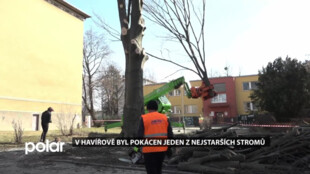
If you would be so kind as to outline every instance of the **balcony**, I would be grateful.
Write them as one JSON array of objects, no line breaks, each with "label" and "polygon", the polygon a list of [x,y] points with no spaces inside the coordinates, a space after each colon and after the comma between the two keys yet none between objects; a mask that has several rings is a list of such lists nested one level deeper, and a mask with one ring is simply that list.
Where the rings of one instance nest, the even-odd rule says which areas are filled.
[{"label": "balcony", "polygon": [[207,106],[211,108],[224,107],[229,107],[230,106],[229,103],[212,103]]}]

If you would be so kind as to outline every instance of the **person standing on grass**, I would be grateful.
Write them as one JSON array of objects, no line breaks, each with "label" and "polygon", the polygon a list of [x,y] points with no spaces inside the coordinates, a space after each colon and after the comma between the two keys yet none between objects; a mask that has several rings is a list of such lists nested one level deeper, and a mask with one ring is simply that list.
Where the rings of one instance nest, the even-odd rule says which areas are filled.
[{"label": "person standing on grass", "polygon": [[[141,138],[173,138],[173,134],[171,126],[166,115],[157,112],[158,108],[158,105],[156,101],[152,100],[153,101],[148,102],[147,107],[148,113],[144,115],[142,115],[139,125],[138,132],[138,137]],[[162,172],[162,164],[164,160],[166,153],[170,151],[170,148],[168,151],[168,146],[144,146],[146,147],[142,147],[142,152],[144,157],[145,165],[148,174],[161,174]]]},{"label": "person standing on grass", "polygon": [[42,131],[40,142],[45,142],[47,131],[48,133],[49,123],[53,122],[51,120],[51,112],[53,112],[54,111],[52,107],[49,107],[47,110],[42,113],[41,120],[41,124],[43,132]]}]

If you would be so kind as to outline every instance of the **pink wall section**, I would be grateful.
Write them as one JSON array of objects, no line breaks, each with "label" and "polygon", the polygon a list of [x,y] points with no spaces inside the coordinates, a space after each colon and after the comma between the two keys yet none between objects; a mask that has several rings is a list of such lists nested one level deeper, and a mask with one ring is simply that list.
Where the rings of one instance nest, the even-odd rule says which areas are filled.
[{"label": "pink wall section", "polygon": [[[212,84],[225,83],[226,85],[226,92],[219,92],[219,94],[224,93],[226,93],[226,103],[211,103],[211,99],[204,101],[203,112],[205,117],[209,116],[214,119],[213,120],[214,123],[227,122],[232,122],[231,118],[233,118],[237,116],[236,96],[235,91],[235,78],[233,77],[221,77],[217,78],[210,78],[211,85]],[[217,112],[219,116],[223,114],[223,117],[216,117]],[[215,116],[210,116],[210,114],[213,112]]]}]

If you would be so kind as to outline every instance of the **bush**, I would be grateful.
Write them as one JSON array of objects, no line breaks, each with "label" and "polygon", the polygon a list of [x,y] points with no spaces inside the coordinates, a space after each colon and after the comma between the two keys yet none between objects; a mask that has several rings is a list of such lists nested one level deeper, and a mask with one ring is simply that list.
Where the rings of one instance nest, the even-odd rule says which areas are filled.
[{"label": "bush", "polygon": [[22,143],[22,139],[24,130],[22,127],[22,124],[20,120],[17,121],[17,123],[14,119],[12,122],[12,126],[14,130],[14,142],[17,143]]},{"label": "bush", "polygon": [[62,108],[60,112],[56,114],[57,120],[57,126],[61,132],[62,135],[67,136],[73,135],[74,131],[74,126],[75,120],[77,116],[72,110],[71,108]]}]

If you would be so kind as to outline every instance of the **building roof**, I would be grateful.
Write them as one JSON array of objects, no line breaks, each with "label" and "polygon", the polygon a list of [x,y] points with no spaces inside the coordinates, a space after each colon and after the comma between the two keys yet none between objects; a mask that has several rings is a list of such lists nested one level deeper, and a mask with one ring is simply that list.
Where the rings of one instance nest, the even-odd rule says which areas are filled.
[{"label": "building roof", "polygon": [[236,78],[241,77],[245,77],[258,76],[258,74],[254,74],[250,75],[243,75],[235,76]]},{"label": "building roof", "polygon": [[90,17],[90,16],[82,11],[75,7],[63,0],[44,0],[55,6],[72,15],[82,20],[83,20]]},{"label": "building roof", "polygon": [[163,85],[168,83],[166,82],[161,82],[159,83],[147,84],[143,86],[150,86]]},{"label": "building roof", "polygon": [[156,82],[145,78],[143,78],[143,85],[156,84]]}]

